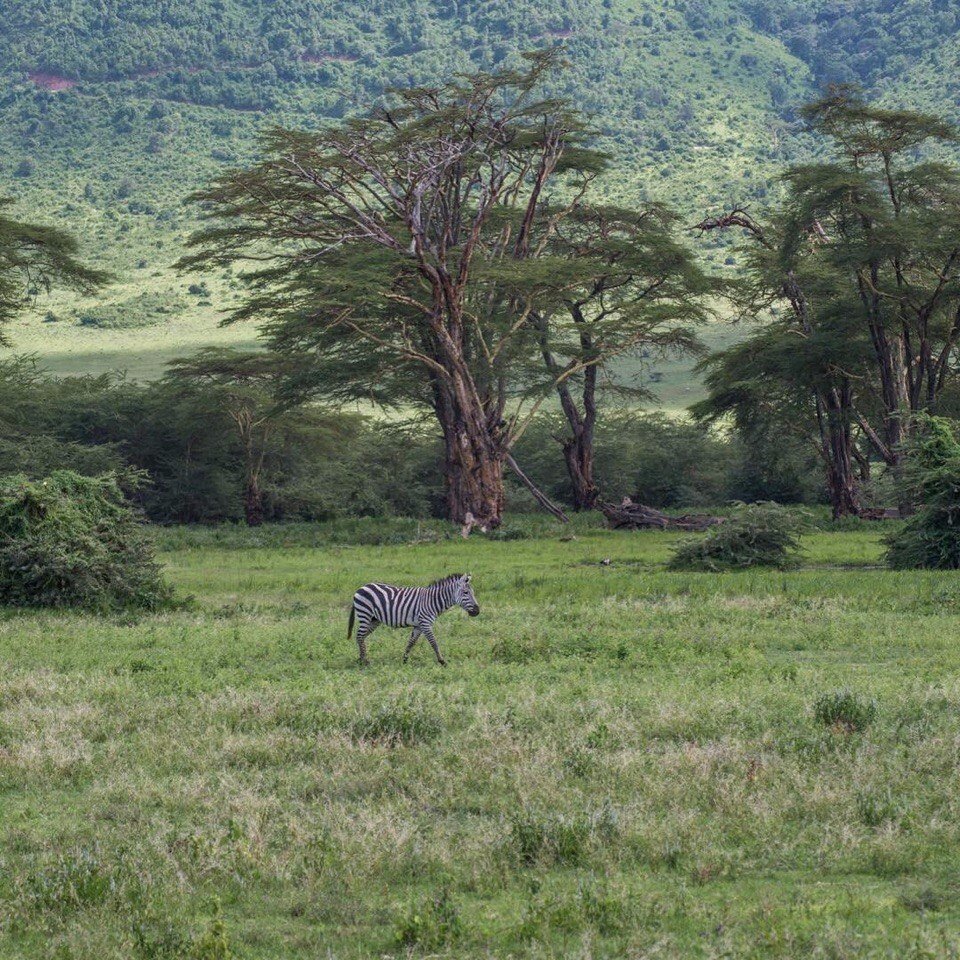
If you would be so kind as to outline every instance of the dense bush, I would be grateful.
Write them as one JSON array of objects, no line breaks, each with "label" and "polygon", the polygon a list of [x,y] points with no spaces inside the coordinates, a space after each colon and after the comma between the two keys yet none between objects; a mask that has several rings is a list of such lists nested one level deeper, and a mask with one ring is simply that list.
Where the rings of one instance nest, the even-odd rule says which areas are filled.
[{"label": "dense bush", "polygon": [[57,471],[47,478],[35,482],[20,474],[0,479],[0,602],[16,606],[75,606],[100,609],[129,606],[156,608],[169,602],[172,593],[164,583],[140,518],[127,502],[116,476],[84,477],[70,471]]},{"label": "dense bush", "polygon": [[760,566],[787,568],[798,564],[800,551],[799,535],[807,523],[802,515],[788,510],[774,503],[759,503],[750,505],[741,505],[726,522],[711,529],[706,536],[683,540],[678,546],[669,564],[670,569],[714,572]]},{"label": "dense bush", "polygon": [[919,509],[904,526],[886,539],[886,564],[895,569],[960,569],[960,448],[953,423],[940,417],[927,417],[918,422],[918,436],[908,450],[906,478]]}]

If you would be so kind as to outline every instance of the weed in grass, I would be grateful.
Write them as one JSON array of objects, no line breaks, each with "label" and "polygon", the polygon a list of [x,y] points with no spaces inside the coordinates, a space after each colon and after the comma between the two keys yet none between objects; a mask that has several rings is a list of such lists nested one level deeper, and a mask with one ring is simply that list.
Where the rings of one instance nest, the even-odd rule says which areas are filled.
[{"label": "weed in grass", "polygon": [[182,960],[189,957],[193,938],[186,934],[169,918],[159,917],[149,911],[136,917],[131,926],[131,935],[133,955],[136,960]]},{"label": "weed in grass", "polygon": [[463,924],[458,906],[448,886],[444,884],[437,894],[429,898],[422,904],[412,903],[397,916],[394,926],[394,941],[397,946],[409,948],[414,946],[427,951],[436,950],[454,943],[460,938],[463,932]]},{"label": "weed in grass", "polygon": [[856,808],[858,818],[865,826],[876,828],[888,823],[894,823],[900,820],[904,812],[902,806],[889,788],[878,791],[866,791],[858,792],[855,798]]},{"label": "weed in grass", "polygon": [[229,960],[233,955],[229,946],[226,926],[222,913],[221,901],[215,897],[212,907],[212,916],[207,927],[193,943],[188,955],[191,960]]},{"label": "weed in grass", "polygon": [[513,848],[520,864],[527,867],[560,865],[575,866],[585,863],[590,837],[590,825],[586,818],[576,818],[559,815],[529,812],[513,816],[510,825],[510,835]]},{"label": "weed in grass", "polygon": [[432,741],[439,736],[442,730],[442,724],[437,711],[412,694],[401,694],[386,702],[358,712],[349,719],[348,728],[354,742],[388,747],[411,746]]},{"label": "weed in grass", "polygon": [[849,689],[821,694],[815,702],[814,711],[815,718],[824,725],[846,733],[863,732],[876,718],[879,709],[874,699],[867,699]]},{"label": "weed in grass", "polygon": [[536,661],[542,661],[550,659],[550,646],[545,638],[521,636],[514,638],[500,638],[494,644],[490,653],[491,660],[498,663],[509,664],[526,664]]},{"label": "weed in grass", "polygon": [[39,867],[31,874],[27,876],[24,891],[26,904],[35,909],[48,910],[60,913],[86,906],[101,905],[118,894],[118,882],[116,872],[113,867],[105,862],[97,849],[83,848],[58,856],[53,863]]}]

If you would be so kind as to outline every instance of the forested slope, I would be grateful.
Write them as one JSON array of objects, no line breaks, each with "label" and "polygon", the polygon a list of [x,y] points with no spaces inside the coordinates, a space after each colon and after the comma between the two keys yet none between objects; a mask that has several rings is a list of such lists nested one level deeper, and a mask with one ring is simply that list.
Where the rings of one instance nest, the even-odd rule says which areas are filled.
[{"label": "forested slope", "polygon": [[[571,65],[556,87],[593,116],[600,141],[618,161],[605,189],[618,200],[648,196],[668,201],[690,218],[705,208],[733,201],[761,204],[782,165],[816,148],[796,125],[794,109],[824,81],[859,81],[881,96],[918,101],[931,110],[956,112],[958,8],[947,0],[794,0],[540,0],[285,0],[128,0],[124,2],[1,0],[0,13],[0,193],[18,197],[23,211],[74,230],[97,262],[115,271],[119,280],[95,306],[56,301],[43,305],[51,325],[26,320],[18,340],[28,347],[55,336],[62,343],[111,330],[111,343],[133,347],[201,328],[209,334],[232,278],[182,279],[169,270],[196,213],[182,204],[183,195],[219,170],[252,157],[257,130],[274,123],[316,126],[368,108],[387,86],[431,82],[456,70],[499,64],[527,49],[563,42]],[[716,266],[724,264],[725,249],[704,251]]]}]

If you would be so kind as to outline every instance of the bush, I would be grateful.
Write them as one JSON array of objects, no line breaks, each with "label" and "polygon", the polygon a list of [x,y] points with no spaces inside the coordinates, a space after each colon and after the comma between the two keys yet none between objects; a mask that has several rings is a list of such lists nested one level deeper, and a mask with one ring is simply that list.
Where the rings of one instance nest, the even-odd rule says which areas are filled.
[{"label": "bush", "polygon": [[740,505],[724,524],[712,528],[705,537],[684,539],[677,547],[668,565],[670,569],[713,572],[762,566],[786,569],[798,564],[800,556],[799,536],[807,524],[805,516],[788,510],[774,503]]},{"label": "bush", "polygon": [[16,606],[74,606],[101,609],[128,606],[155,608],[169,603],[172,593],[164,583],[140,518],[126,501],[116,473],[86,478],[70,471],[57,471],[44,480],[32,481],[21,474],[0,479],[0,602]]},{"label": "bush", "polygon": [[868,700],[849,690],[843,690],[822,694],[817,700],[814,707],[814,717],[825,726],[841,729],[847,732],[861,732],[877,717],[877,705],[875,700]]},{"label": "bush", "polygon": [[907,450],[906,480],[917,502],[921,504],[917,513],[900,529],[885,539],[887,565],[894,569],[960,569],[960,448],[953,423],[941,417],[923,417],[917,423],[918,437]]}]

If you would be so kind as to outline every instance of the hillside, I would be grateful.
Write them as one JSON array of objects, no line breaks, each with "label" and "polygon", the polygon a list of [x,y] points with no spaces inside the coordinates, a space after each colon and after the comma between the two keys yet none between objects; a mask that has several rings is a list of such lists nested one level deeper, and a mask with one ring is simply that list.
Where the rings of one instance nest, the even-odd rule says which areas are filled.
[{"label": "hillside", "polygon": [[[195,212],[181,203],[185,193],[220,170],[253,157],[257,131],[274,123],[314,127],[369,108],[386,86],[431,82],[456,70],[501,64],[525,49],[563,42],[571,64],[557,88],[593,116],[601,143],[618,161],[604,188],[613,199],[652,197],[669,201],[687,216],[728,201],[761,204],[782,165],[816,148],[796,126],[793,109],[825,81],[858,81],[877,94],[944,112],[957,107],[958,13],[949,0],[793,0],[602,0],[531,2],[464,0],[286,0],[218,0],[103,3],[2,0],[0,4],[0,193],[18,197],[22,213],[68,227],[81,237],[91,258],[116,273],[118,280],[96,304],[46,299],[11,332],[18,348],[39,351],[62,371],[128,366],[137,374],[153,375],[166,357],[201,341],[251,339],[253,330],[216,330],[221,309],[235,281],[228,277],[178,277],[170,268],[195,221]],[[707,246],[703,254],[716,268],[724,265],[726,250]]]}]

